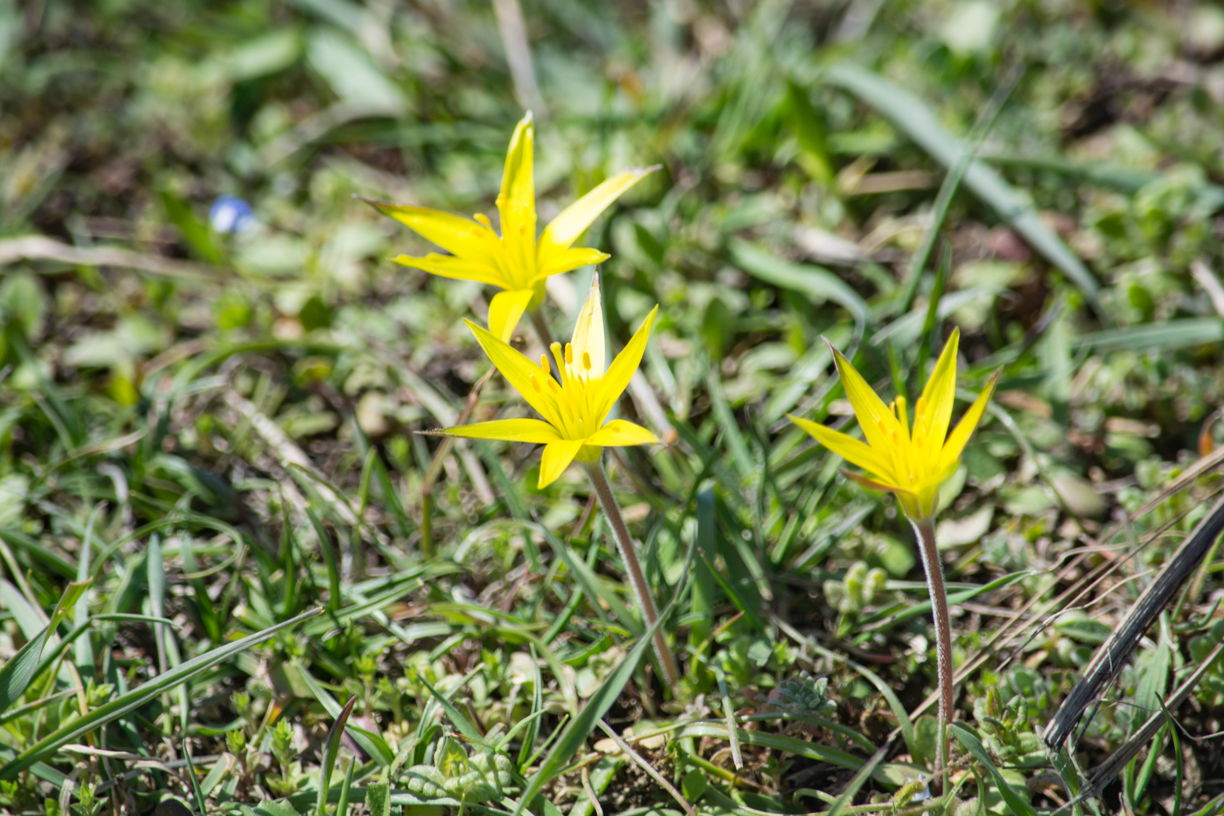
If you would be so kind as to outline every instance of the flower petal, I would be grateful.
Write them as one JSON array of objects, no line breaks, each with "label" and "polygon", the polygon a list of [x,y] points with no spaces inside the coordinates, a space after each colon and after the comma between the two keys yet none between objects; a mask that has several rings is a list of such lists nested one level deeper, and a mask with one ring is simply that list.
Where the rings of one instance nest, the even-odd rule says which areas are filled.
[{"label": "flower petal", "polygon": [[839,470],[846,477],[869,489],[894,493],[900,496],[912,497],[916,494],[909,490],[889,483],[884,481],[876,480],[862,474],[844,469]]},{"label": "flower petal", "polygon": [[550,424],[557,428],[562,427],[548,381],[552,377],[524,355],[485,329],[470,321],[464,320],[476,339],[495,366],[518,393]]},{"label": "flower petal", "polygon": [[536,419],[520,418],[481,422],[444,429],[443,433],[454,436],[477,439],[490,439],[541,444],[548,444],[558,440],[559,436],[554,428],[546,422]]},{"label": "flower petal", "polygon": [[529,279],[534,277],[536,228],[536,217],[533,172],[533,151],[534,133],[531,115],[529,111],[517,125],[508,146],[501,188],[496,203],[500,216],[502,239],[513,263]]},{"label": "flower petal", "polygon": [[871,473],[878,479],[890,482],[894,479],[891,468],[886,458],[861,441],[841,432],[837,431],[815,422],[788,414],[787,417],[832,452],[842,457],[851,463]]},{"label": "flower petal", "polygon": [[953,471],[966,445],[982,418],[987,404],[1001,374],[1001,368],[992,374],[985,387],[975,400],[948,437],[939,456],[938,471],[944,479]]},{"label": "flower petal", "polygon": [[467,258],[432,253],[423,257],[400,255],[392,259],[395,263],[447,278],[476,281],[485,284],[504,288],[508,282],[495,266],[480,260],[474,260]]},{"label": "flower petal", "polygon": [[619,173],[607,179],[567,207],[552,220],[545,229],[540,241],[557,247],[569,247],[609,205],[640,180],[660,167],[655,166],[646,168],[636,168]]},{"label": "flower petal", "polygon": [[542,489],[550,484],[558,478],[575,458],[584,443],[582,440],[557,440],[546,445],[543,451],[539,473],[538,488]]},{"label": "flower petal", "polygon": [[614,419],[605,424],[594,434],[585,441],[586,445],[607,447],[612,446],[629,446],[645,444],[654,444],[660,442],[655,434],[646,428],[630,421],[619,419]]},{"label": "flower petal", "polygon": [[489,304],[489,330],[501,340],[508,342],[513,335],[519,321],[535,294],[532,289],[514,289],[500,292],[494,295]]},{"label": "flower petal", "polygon": [[593,406],[595,410],[595,422],[602,424],[612,406],[626,388],[640,364],[651,328],[658,311],[657,304],[651,311],[626,345],[612,362],[602,379],[592,381],[592,385],[597,388],[593,398]]},{"label": "flower petal", "polygon": [[498,247],[496,234],[487,226],[446,212],[420,207],[369,201],[377,210],[401,223],[456,256],[488,263],[494,267]]},{"label": "flower petal", "polygon": [[537,246],[537,264],[536,279],[543,279],[582,267],[601,263],[611,257],[607,253],[591,248],[562,248],[542,243]]},{"label": "flower petal", "polygon": [[959,328],[955,328],[946,342],[917,403],[912,437],[922,456],[930,461],[936,458],[946,439],[954,404],[957,367],[957,355],[959,335]]},{"label": "flower petal", "polygon": [[896,444],[888,432],[894,429],[899,437],[901,429],[895,416],[848,360],[826,340],[826,342],[834,356],[834,361],[845,391],[869,445],[883,453],[893,448]]},{"label": "flower petal", "polygon": [[605,327],[599,277],[597,272],[592,278],[589,294],[578,316],[572,337],[573,363],[569,364],[570,374],[582,377],[603,377],[606,367]]}]

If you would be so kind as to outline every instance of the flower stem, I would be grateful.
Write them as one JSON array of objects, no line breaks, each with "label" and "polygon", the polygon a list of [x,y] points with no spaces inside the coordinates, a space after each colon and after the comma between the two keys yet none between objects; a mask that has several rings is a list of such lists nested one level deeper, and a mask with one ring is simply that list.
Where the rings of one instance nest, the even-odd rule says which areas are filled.
[{"label": "flower stem", "polygon": [[935,774],[940,774],[946,768],[948,751],[947,730],[951,718],[954,700],[952,654],[950,619],[941,561],[937,548],[933,517],[916,521],[910,519],[918,542],[927,581],[935,627],[938,684],[939,690],[937,751]]},{"label": "flower stem", "polygon": [[632,587],[637,597],[645,625],[649,628],[654,626],[653,644],[667,683],[675,689],[681,678],[679,669],[662,630],[655,626],[659,616],[637,556],[635,546],[602,467],[599,461],[584,464],[586,469],[613,532]]}]

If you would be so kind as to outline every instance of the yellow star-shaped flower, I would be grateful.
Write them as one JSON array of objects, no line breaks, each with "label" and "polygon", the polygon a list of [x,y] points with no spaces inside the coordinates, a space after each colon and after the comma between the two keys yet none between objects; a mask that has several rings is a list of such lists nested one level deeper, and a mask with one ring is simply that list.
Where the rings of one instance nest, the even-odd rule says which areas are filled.
[{"label": "yellow star-shaped flower", "polygon": [[379,210],[446,250],[450,255],[431,253],[423,257],[399,255],[394,262],[444,277],[477,281],[502,289],[490,301],[488,326],[494,335],[508,342],[524,312],[542,303],[546,278],[608,259],[609,255],[597,249],[571,246],[594,220],[621,195],[657,167],[631,169],[612,176],[560,212],[538,236],[533,173],[533,126],[530,112],[517,125],[508,148],[500,192],[495,202],[500,217],[500,237],[485,214],[476,214],[473,220],[428,208],[369,202]]},{"label": "yellow star-shaped flower", "polygon": [[909,424],[905,397],[899,397],[887,406],[846,358],[830,344],[837,370],[866,441],[862,441],[809,420],[788,415],[790,419],[830,450],[866,471],[866,475],[850,472],[844,474],[870,488],[895,493],[903,510],[912,521],[931,519],[937,510],[939,486],[956,471],[963,451],[983,415],[1000,373],[996,371],[955,428],[948,433],[954,401],[959,330],[954,328],[916,404],[913,425]]},{"label": "yellow star-shaped flower", "polygon": [[588,298],[577,319],[570,344],[552,343],[551,350],[561,381],[554,377],[546,354],[535,363],[493,333],[469,321],[465,321],[492,362],[518,393],[542,416],[543,420],[526,418],[489,421],[449,428],[442,433],[463,437],[545,444],[538,480],[541,489],[556,480],[573,460],[597,461],[603,447],[658,443],[655,434],[641,426],[623,419],[607,420],[608,414],[638,368],[658,307],[653,308],[626,346],[606,368],[605,331],[598,276],[594,277]]}]

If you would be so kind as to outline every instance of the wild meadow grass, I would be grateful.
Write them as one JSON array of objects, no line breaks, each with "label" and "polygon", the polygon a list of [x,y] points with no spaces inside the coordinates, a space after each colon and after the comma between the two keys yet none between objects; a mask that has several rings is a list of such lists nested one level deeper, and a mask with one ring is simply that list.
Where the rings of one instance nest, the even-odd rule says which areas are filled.
[{"label": "wild meadow grass", "polygon": [[[1224,432],[1224,196],[1219,143],[1224,16],[1209,2],[1121,5],[1053,2],[650,3],[291,0],[225,4],[128,2],[0,4],[0,644],[0,812],[18,814],[700,814],[1210,814],[1224,812],[1224,636],[1218,544]],[[901,404],[885,425],[914,443],[882,464],[832,430],[875,444],[870,401],[843,388],[849,369],[886,402],[936,383],[955,419],[984,405],[960,457],[924,459],[945,440]],[[500,235],[556,275],[450,276]],[[532,188],[501,188],[508,142],[533,128]],[[950,649],[931,619],[940,612],[906,515],[943,568]],[[483,237],[454,244],[428,212],[452,213]],[[624,347],[635,349],[636,376],[606,370]],[[922,490],[898,501],[853,479]],[[942,705],[940,651],[950,659],[953,696]],[[952,380],[935,362],[951,337]],[[593,330],[592,279],[605,329]]]}]

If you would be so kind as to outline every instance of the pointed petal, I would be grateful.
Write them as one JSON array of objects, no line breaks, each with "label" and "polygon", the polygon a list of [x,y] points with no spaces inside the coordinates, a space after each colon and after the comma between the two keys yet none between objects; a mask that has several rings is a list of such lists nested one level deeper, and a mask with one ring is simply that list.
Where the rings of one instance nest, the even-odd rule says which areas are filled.
[{"label": "pointed petal", "polygon": [[487,421],[444,429],[443,433],[454,436],[477,439],[490,439],[541,444],[549,444],[560,438],[555,429],[547,422],[528,418]]},{"label": "pointed petal", "polygon": [[550,222],[544,231],[541,241],[559,247],[569,247],[609,205],[640,180],[660,167],[637,168],[622,172],[610,177],[567,207]]},{"label": "pointed petal", "polygon": [[873,448],[883,452],[888,450],[896,443],[890,437],[889,430],[900,432],[896,418],[871,387],[844,356],[826,340],[826,342],[834,356],[834,361],[845,391],[869,445]]},{"label": "pointed petal", "polygon": [[396,220],[456,256],[483,261],[493,265],[497,249],[497,236],[491,229],[477,222],[448,213],[421,207],[375,202],[371,200],[370,204],[384,214]]},{"label": "pointed petal", "polygon": [[605,328],[599,277],[597,273],[593,275],[588,297],[578,315],[571,341],[573,352],[573,363],[569,366],[571,375],[591,377],[602,377],[606,369]]},{"label": "pointed petal", "polygon": [[611,257],[607,253],[591,248],[564,248],[542,243],[537,246],[537,267],[536,278],[541,279],[582,267],[601,263]]},{"label": "pointed petal", "polygon": [[528,278],[534,276],[536,225],[536,217],[533,172],[533,151],[534,133],[531,113],[529,111],[517,125],[508,146],[501,188],[496,203],[500,216],[502,237],[513,261]]},{"label": "pointed petal", "polygon": [[654,444],[660,442],[655,434],[646,428],[630,421],[619,419],[614,419],[605,424],[592,436],[585,440],[585,444],[595,446],[629,446],[645,444]]},{"label": "pointed petal", "polygon": [[513,335],[520,319],[527,308],[534,295],[534,291],[530,289],[522,290],[517,289],[503,291],[494,295],[489,304],[489,330],[501,340],[508,342]]},{"label": "pointed petal", "polygon": [[955,328],[948,339],[924,388],[917,404],[912,438],[924,457],[933,458],[942,447],[946,439],[954,403],[955,393],[959,329]]},{"label": "pointed petal", "polygon": [[894,493],[899,495],[914,496],[912,492],[904,488],[889,483],[885,481],[876,480],[862,474],[845,469],[840,469],[842,475],[869,489]]},{"label": "pointed petal", "polygon": [[612,362],[603,378],[592,382],[598,389],[593,399],[597,422],[602,423],[613,405],[626,388],[640,364],[651,329],[658,310],[657,304],[651,311],[627,344]]},{"label": "pointed petal", "polygon": [[555,427],[561,426],[554,398],[550,395],[548,381],[552,376],[547,374],[535,363],[487,330],[470,321],[465,321],[476,339],[495,366],[510,384],[547,422]]},{"label": "pointed petal", "polygon": [[470,280],[497,287],[504,288],[507,282],[496,267],[483,261],[434,253],[421,257],[400,255],[392,259],[395,263],[409,267],[419,269],[438,276],[455,279]]},{"label": "pointed petal", "polygon": [[550,484],[558,478],[575,458],[584,443],[582,440],[557,440],[546,445],[543,451],[539,474],[538,488],[542,489]]},{"label": "pointed petal", "polygon": [[986,407],[1001,373],[1001,368],[992,374],[985,387],[975,400],[948,437],[940,454],[938,472],[950,475],[969,440],[982,418]]},{"label": "pointed petal", "polygon": [[788,418],[832,452],[842,457],[851,463],[873,474],[876,478],[888,481],[892,479],[892,470],[886,458],[859,440],[815,422],[788,414]]}]

